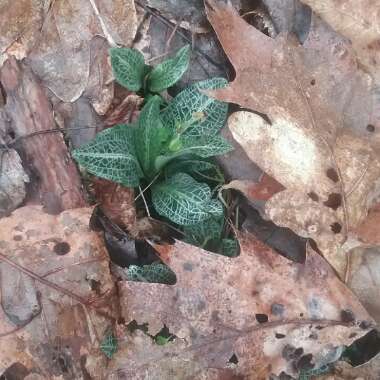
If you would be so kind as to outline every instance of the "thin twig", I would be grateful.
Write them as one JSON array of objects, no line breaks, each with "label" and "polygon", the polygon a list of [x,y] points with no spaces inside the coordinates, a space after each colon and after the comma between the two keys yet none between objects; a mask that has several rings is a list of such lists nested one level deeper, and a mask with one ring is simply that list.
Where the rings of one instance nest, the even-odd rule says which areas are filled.
[{"label": "thin twig", "polygon": [[369,166],[369,164],[367,164],[363,172],[355,182],[349,191],[347,192],[346,197],[348,198],[356,189],[362,181],[368,170]]},{"label": "thin twig", "polygon": [[36,131],[26,135],[18,136],[7,144],[0,144],[0,149],[7,150],[16,145],[22,140],[33,137],[39,135],[47,134],[52,133],[59,133],[57,132],[65,133],[69,131],[81,130],[88,129],[95,129],[98,127],[94,126],[83,126],[83,127],[61,128],[56,128],[45,130]]},{"label": "thin twig", "polygon": [[142,194],[144,194],[146,190],[148,190],[153,183],[157,180],[160,174],[159,172],[148,185],[141,191],[140,192],[135,198],[134,201],[138,200]]},{"label": "thin twig", "polygon": [[165,57],[171,52],[169,51],[168,51],[164,53],[159,55],[146,60],[146,63],[151,63],[151,62]]},{"label": "thin twig", "polygon": [[151,217],[150,213],[146,200],[142,191],[141,186],[139,186],[139,188],[140,194],[143,200],[146,210],[147,214],[149,218]]},{"label": "thin twig", "polygon": [[181,19],[177,21],[168,38],[165,45],[165,52],[169,52],[171,43],[173,39],[174,35],[175,35],[182,20],[183,19]]},{"label": "thin twig", "polygon": [[60,267],[53,270],[51,270],[41,276],[43,278],[47,277],[53,274],[55,274],[63,270],[70,268],[70,267],[79,265],[91,263],[100,261],[107,260],[107,257],[105,256],[98,256],[100,257],[91,258],[89,259],[76,262],[64,267]]},{"label": "thin twig", "polygon": [[45,279],[33,272],[26,268],[11,260],[6,256],[0,253],[0,260],[5,262],[11,266],[19,270],[34,279],[46,286],[52,288],[61,293],[65,294],[79,303],[92,308],[95,312],[104,317],[112,320],[116,319],[104,311],[100,310],[99,311],[99,307],[89,304],[87,300],[68,290],[50,281]]}]

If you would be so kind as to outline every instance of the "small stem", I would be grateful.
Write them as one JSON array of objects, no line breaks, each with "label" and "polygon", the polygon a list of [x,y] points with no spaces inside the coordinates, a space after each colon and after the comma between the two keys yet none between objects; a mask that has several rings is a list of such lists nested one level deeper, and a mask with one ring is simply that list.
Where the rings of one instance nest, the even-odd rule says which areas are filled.
[{"label": "small stem", "polygon": [[141,186],[139,186],[139,188],[140,194],[143,200],[146,210],[148,217],[151,218],[150,212],[145,198],[141,188]]},{"label": "small stem", "polygon": [[137,201],[143,193],[145,193],[146,190],[157,180],[161,173],[158,173],[148,185],[135,197],[134,201]]}]

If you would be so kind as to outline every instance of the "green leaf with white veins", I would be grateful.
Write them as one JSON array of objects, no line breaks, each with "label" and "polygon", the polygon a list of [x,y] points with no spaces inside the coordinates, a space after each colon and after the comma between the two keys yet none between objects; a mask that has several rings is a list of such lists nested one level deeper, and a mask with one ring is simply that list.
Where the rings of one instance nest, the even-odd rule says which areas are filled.
[{"label": "green leaf with white veins", "polygon": [[139,126],[135,130],[135,144],[137,156],[141,166],[146,176],[154,175],[154,162],[156,157],[159,156],[169,136],[169,130],[162,125],[159,114],[160,110],[160,106],[162,99],[158,96],[153,96],[142,109],[139,118]]},{"label": "green leaf with white veins", "polygon": [[193,155],[204,158],[207,158],[226,153],[232,150],[233,148],[226,139],[219,135],[207,137],[203,136],[198,138],[190,136],[182,136],[178,141],[178,149],[172,153],[157,157],[155,162],[155,166],[158,171],[175,158],[180,157],[186,155]]},{"label": "green leaf with white veins", "polygon": [[170,176],[176,173],[180,172],[184,172],[192,175],[198,177],[211,180],[218,182],[224,182],[224,178],[222,173],[218,166],[212,162],[201,160],[199,158],[191,156],[183,157],[179,159],[171,161],[165,168],[165,172],[166,176]]},{"label": "green leaf with white veins", "polygon": [[171,128],[174,133],[180,133],[187,136],[199,137],[204,135],[211,136],[216,135],[224,125],[227,117],[228,104],[212,98],[202,93],[201,90],[224,88],[228,82],[222,78],[214,78],[199,82],[185,89],[174,98],[162,113],[162,119],[165,125]]},{"label": "green leaf with white veins", "polygon": [[185,242],[194,245],[205,248],[208,242],[212,239],[220,241],[223,228],[224,220],[222,216],[217,218],[210,218],[206,220],[196,224],[184,227],[185,238]]},{"label": "green leaf with white veins", "polygon": [[153,204],[156,210],[160,215],[165,217],[178,224],[183,226],[190,225],[200,222],[213,216],[223,215],[223,205],[217,200],[211,199],[211,191],[207,184],[197,182],[190,175],[183,173],[178,173],[165,181],[154,185],[152,188],[152,198]]},{"label": "green leaf with white veins", "polygon": [[126,48],[111,48],[110,50],[111,64],[115,79],[121,85],[131,91],[136,91],[140,90],[143,85],[146,66],[144,62],[144,58],[142,54],[138,51],[134,49]]},{"label": "green leaf with white veins", "polygon": [[136,157],[133,142],[133,128],[128,125],[119,125],[105,130],[97,134],[94,140],[87,144],[73,151],[72,156],[80,165],[86,168],[88,172],[95,175],[124,185],[130,187],[135,187],[139,185],[139,178],[143,175]]},{"label": "green leaf with white veins", "polygon": [[187,69],[189,64],[190,56],[190,46],[188,45],[179,50],[175,56],[171,59],[166,60],[154,67],[150,73],[147,79],[148,83],[148,87],[151,92],[159,92],[164,90],[173,85],[180,79]]}]

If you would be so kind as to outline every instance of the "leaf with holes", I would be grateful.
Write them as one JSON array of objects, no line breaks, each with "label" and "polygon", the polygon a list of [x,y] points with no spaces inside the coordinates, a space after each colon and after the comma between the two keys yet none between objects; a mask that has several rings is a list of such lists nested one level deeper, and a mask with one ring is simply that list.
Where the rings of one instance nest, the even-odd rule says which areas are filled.
[{"label": "leaf with holes", "polygon": [[149,90],[152,92],[160,92],[175,84],[182,76],[184,74],[188,67],[190,59],[190,46],[188,45],[180,49],[172,59],[165,60],[160,64],[153,68],[153,69],[148,76],[147,81]]},{"label": "leaf with holes", "polygon": [[[319,249],[344,279],[347,257],[343,243],[355,237],[355,229],[366,216],[369,208],[380,193],[380,157],[378,153],[378,140],[374,138],[370,140],[352,131],[353,126],[343,117],[344,109],[332,101],[339,94],[340,103],[345,104],[343,91],[353,97],[347,78],[351,77],[358,83],[363,83],[350,48],[343,43],[321,51],[306,44],[300,45],[293,39],[286,38],[281,34],[275,38],[269,37],[247,23],[231,5],[213,0],[205,0],[207,15],[225,51],[236,71],[236,76],[229,86],[209,93],[218,99],[236,103],[243,107],[257,112],[237,111],[229,117],[228,126],[234,138],[242,147],[250,159],[266,173],[286,188],[268,201],[265,207],[265,216],[281,226],[290,228],[303,237],[314,238]],[[363,107],[362,118],[366,117],[367,109]],[[343,48],[345,52],[344,58],[340,53]],[[266,114],[266,119],[257,113]]]},{"label": "leaf with holes", "polygon": [[139,185],[139,179],[142,175],[142,171],[135,155],[135,151],[133,143],[134,134],[133,129],[130,125],[118,125],[114,127],[98,133],[95,139],[89,143],[73,151],[73,158],[90,173],[95,175],[124,185],[128,187],[135,187]]},{"label": "leaf with holes", "polygon": [[180,225],[189,225],[197,223],[214,216],[218,216],[223,214],[223,206],[219,201],[211,199],[211,191],[207,184],[197,182],[190,175],[183,173],[177,173],[166,181],[156,184],[152,188],[152,198],[153,204],[157,212],[161,215]]},{"label": "leaf with holes", "polygon": [[206,95],[201,91],[208,89],[217,89],[225,87],[228,82],[222,78],[214,78],[199,82],[187,88],[176,96],[162,113],[162,117],[164,124],[171,128],[173,132],[180,132],[188,136],[198,137],[207,135],[208,136],[216,135],[224,125],[227,117],[228,104],[217,100]]},{"label": "leaf with holes", "polygon": [[153,96],[146,104],[143,108],[140,114],[138,128],[135,129],[135,144],[137,156],[144,173],[148,178],[154,174],[154,163],[157,156],[161,153],[165,143],[169,136],[169,130],[162,125],[159,114],[159,110],[162,99],[158,96]]},{"label": "leaf with holes", "polygon": [[143,85],[144,79],[144,75],[146,70],[146,66],[144,62],[144,56],[138,51],[134,49],[126,48],[110,48],[111,63],[112,67],[115,78],[118,83],[126,88],[131,91],[137,91],[141,89]]},{"label": "leaf with holes", "polygon": [[[305,264],[295,263],[281,256],[249,234],[238,234],[241,251],[239,257],[233,258],[216,255],[180,241],[172,245],[153,245],[160,257],[176,274],[177,282],[172,286],[134,282],[119,282],[121,313],[126,323],[147,324],[145,339],[140,332],[128,333],[120,340],[122,346],[116,355],[112,371],[119,373],[122,378],[153,379],[266,379],[277,376],[284,378],[297,378],[300,371],[312,367],[317,368],[337,357],[342,351],[341,347],[350,344],[373,328],[374,322],[349,289],[337,278],[335,273],[325,260],[313,250],[308,253]],[[151,336],[156,336],[164,327],[176,337],[165,346],[160,347],[151,342]],[[231,365],[231,357],[238,360],[237,365]],[[149,303],[140,301],[149,295]],[[352,316],[353,322],[348,322],[348,316]]]}]

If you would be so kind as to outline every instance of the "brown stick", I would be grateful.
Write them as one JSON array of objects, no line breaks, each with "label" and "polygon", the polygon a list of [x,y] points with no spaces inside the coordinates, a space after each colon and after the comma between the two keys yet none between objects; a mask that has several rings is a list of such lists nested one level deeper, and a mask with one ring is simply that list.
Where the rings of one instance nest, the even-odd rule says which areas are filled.
[{"label": "brown stick", "polygon": [[87,205],[81,189],[81,181],[77,169],[70,156],[62,135],[58,133],[36,136],[43,131],[56,129],[52,107],[43,88],[29,67],[13,58],[7,60],[0,71],[0,80],[6,93],[7,102],[4,111],[6,115],[7,122],[0,119],[0,131],[6,134],[12,133],[16,139],[26,135],[36,134],[35,138],[26,140],[20,139],[20,153],[26,169],[34,180],[32,186],[33,194],[28,194],[32,201],[42,203],[47,211],[53,213],[58,213],[66,209],[81,207]]}]

